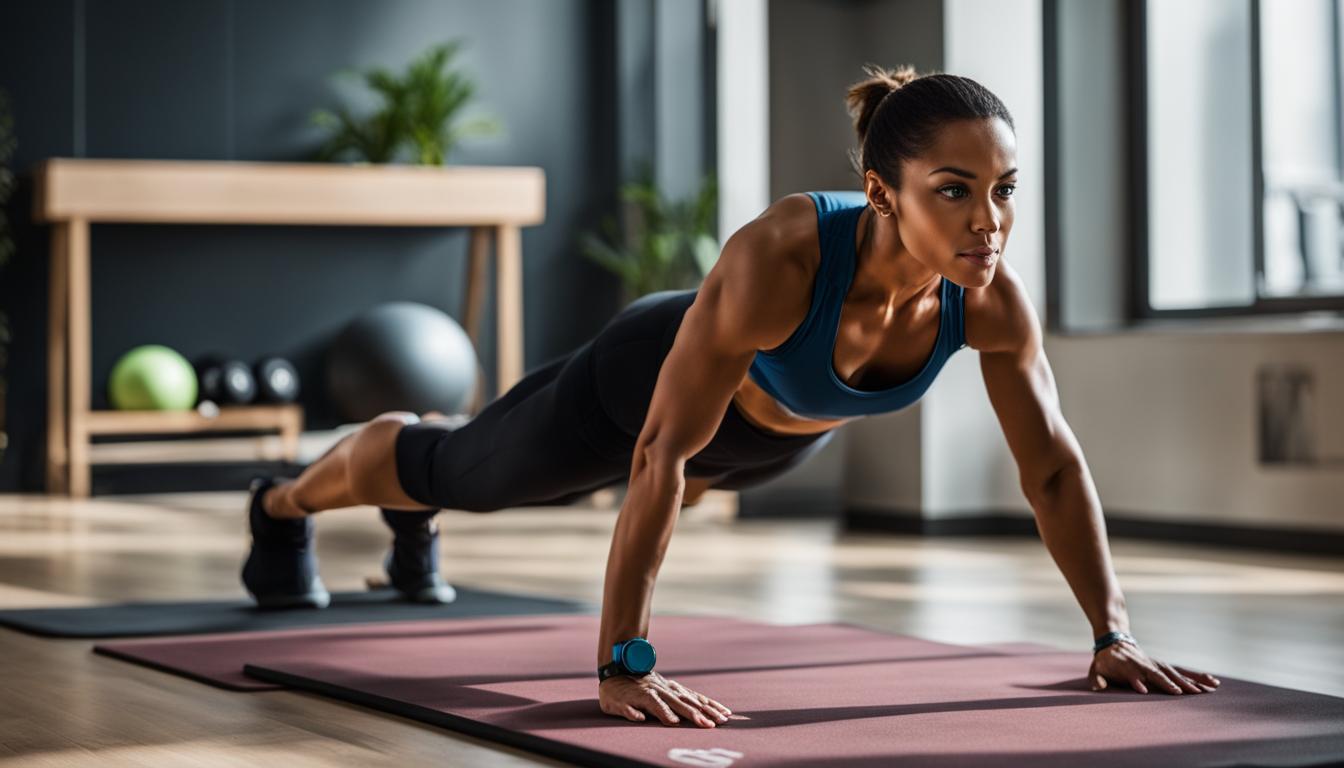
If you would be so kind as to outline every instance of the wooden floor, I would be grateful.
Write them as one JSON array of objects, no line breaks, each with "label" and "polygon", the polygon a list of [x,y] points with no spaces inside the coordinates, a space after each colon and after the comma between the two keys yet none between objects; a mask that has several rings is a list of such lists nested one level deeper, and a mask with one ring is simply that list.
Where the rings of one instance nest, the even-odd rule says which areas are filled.
[{"label": "wooden floor", "polygon": [[[690,611],[785,623],[844,621],[956,643],[1032,641],[1080,650],[1090,646],[1090,630],[1043,546],[1034,539],[942,539],[842,534],[828,521],[733,521],[715,499],[685,511],[662,569],[654,605],[653,637],[659,611]],[[7,765],[253,765],[269,760],[289,765],[558,765],[524,753],[306,694],[228,692],[89,653],[90,641],[40,639],[0,629],[0,763]],[[1116,565],[1130,604],[1134,632],[1152,654],[1219,675],[1344,696],[1344,560],[1115,540]],[[78,503],[42,497],[0,496],[0,607],[32,607],[143,599],[240,598],[237,573],[246,548],[242,493],[103,498]],[[598,601],[614,510],[588,507],[442,514],[444,574],[462,584]],[[376,569],[389,537],[372,508],[327,512],[318,521],[322,575],[331,590],[357,589]],[[729,695],[708,691],[730,705]]]}]

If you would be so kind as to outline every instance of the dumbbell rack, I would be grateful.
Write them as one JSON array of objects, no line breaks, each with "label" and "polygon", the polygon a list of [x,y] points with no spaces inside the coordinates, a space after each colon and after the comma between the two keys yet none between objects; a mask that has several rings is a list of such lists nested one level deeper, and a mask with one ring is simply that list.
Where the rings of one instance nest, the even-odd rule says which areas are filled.
[{"label": "dumbbell rack", "polygon": [[521,227],[543,223],[546,181],[540,167],[451,167],[76,159],[56,158],[46,161],[35,175],[34,220],[52,225],[48,358],[47,491],[82,498],[90,494],[90,445],[93,436],[170,434],[246,431],[279,432],[285,457],[296,459],[304,412],[297,404],[224,407],[215,417],[193,412],[91,410],[90,319],[90,224],[96,223],[246,224],[471,227],[463,325],[478,347],[479,319],[484,297],[491,234],[496,242],[497,388],[502,391],[521,378],[523,367]]}]

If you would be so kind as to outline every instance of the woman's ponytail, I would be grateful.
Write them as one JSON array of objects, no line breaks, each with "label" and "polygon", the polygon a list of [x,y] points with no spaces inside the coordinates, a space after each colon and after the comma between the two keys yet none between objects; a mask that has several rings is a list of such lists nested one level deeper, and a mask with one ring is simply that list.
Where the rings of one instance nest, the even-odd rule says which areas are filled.
[{"label": "woman's ponytail", "polygon": [[851,85],[846,98],[849,114],[853,119],[860,146],[863,144],[868,128],[879,105],[885,97],[915,79],[918,75],[912,66],[901,66],[891,71],[874,64],[868,64],[863,68],[869,79]]}]

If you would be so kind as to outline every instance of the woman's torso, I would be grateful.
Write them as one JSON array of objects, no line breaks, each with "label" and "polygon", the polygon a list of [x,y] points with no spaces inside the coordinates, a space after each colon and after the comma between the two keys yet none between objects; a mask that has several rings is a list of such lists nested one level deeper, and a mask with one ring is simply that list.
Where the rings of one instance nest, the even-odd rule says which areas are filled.
[{"label": "woman's torso", "polygon": [[[952,298],[958,305],[950,311],[960,309],[961,289],[937,279],[911,300],[892,307],[888,293],[856,281],[832,294],[833,301],[844,291],[832,342],[824,316],[806,319],[819,326],[812,347],[828,347],[838,390],[860,390],[864,396],[907,386],[917,386],[916,399],[949,354],[962,339],[958,311],[956,328],[941,330],[948,338],[940,337],[940,328],[946,324],[943,302]],[[840,241],[831,232],[827,243],[819,232],[819,213],[809,196],[797,195],[775,204],[788,207],[783,213],[798,226],[787,226],[786,248],[806,260],[815,281],[822,272],[834,276],[847,270],[851,276],[860,268],[856,261],[870,209],[851,210],[845,218],[853,233],[846,228]],[[783,434],[809,434],[831,430],[854,417],[806,417],[793,413],[748,374],[734,394],[734,401],[746,419],[761,428]],[[823,260],[850,259],[848,264]],[[835,313],[833,305],[818,309]],[[824,350],[813,349],[825,358]],[[847,392],[835,392],[841,398]]]}]

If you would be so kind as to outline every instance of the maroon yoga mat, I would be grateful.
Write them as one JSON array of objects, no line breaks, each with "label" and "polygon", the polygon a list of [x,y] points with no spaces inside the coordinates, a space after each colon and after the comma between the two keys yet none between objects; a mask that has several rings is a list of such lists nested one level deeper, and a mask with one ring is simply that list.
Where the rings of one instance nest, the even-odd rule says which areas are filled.
[{"label": "maroon yoga mat", "polygon": [[1090,691],[1085,678],[1089,652],[1002,652],[936,643],[839,624],[776,626],[709,618],[656,616],[649,637],[659,650],[658,671],[733,708],[734,719],[714,729],[632,722],[602,714],[597,707],[594,663],[597,616],[548,616],[527,618],[464,620],[408,631],[389,625],[345,630],[339,642],[319,648],[290,648],[283,657],[247,665],[248,674],[585,765],[610,766],[881,766],[894,765],[985,766],[1181,766],[1320,765],[1344,760],[1344,699],[1232,679],[1220,674],[1222,689],[1212,694],[1172,696],[1122,690]]},{"label": "maroon yoga mat", "polygon": [[[242,673],[246,663],[262,666],[282,664],[296,658],[341,656],[353,642],[367,648],[367,643],[384,638],[458,644],[470,643],[476,636],[493,637],[505,632],[526,636],[535,630],[554,631],[548,617],[518,617],[488,621],[463,619],[393,622],[365,625],[181,636],[105,643],[94,646],[95,652],[228,689],[242,691],[275,690],[286,686],[262,681]],[[723,618],[668,616],[658,617],[658,633],[707,631],[721,637],[730,627],[750,637],[767,631],[773,626]],[[832,628],[824,637],[835,658],[845,659],[856,650],[878,641],[885,653],[891,635],[878,635],[844,624],[811,625],[824,634],[822,627]],[[792,653],[806,653],[819,639],[815,631],[812,635],[788,634],[777,639],[769,652],[781,659]],[[904,649],[922,649],[927,653],[966,653],[966,647],[902,637]],[[1049,646],[1021,643],[981,646],[986,652],[1009,653],[1052,651]],[[595,661],[596,625],[588,643],[593,646],[591,655]],[[859,643],[845,652],[846,643]]]}]

